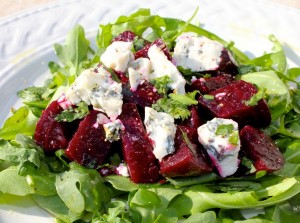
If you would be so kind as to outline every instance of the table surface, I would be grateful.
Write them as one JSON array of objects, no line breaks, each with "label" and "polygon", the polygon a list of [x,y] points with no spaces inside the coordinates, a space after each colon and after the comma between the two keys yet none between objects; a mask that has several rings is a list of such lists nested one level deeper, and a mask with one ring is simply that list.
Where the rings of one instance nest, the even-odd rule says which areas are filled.
[{"label": "table surface", "polygon": [[[0,8],[3,10],[0,10],[0,17],[4,17],[12,15],[21,11],[22,11],[43,5],[52,2],[57,1],[59,0],[0,0]],[[300,0],[271,0],[273,1],[291,7],[299,8],[300,10]]]}]

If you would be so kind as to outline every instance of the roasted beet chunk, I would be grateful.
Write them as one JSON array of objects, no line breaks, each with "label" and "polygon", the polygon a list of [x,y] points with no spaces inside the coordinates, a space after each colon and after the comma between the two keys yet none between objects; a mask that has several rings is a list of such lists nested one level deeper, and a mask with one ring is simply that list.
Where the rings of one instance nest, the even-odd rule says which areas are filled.
[{"label": "roasted beet chunk", "polygon": [[228,73],[234,75],[238,74],[238,68],[236,63],[231,54],[228,50],[224,48],[222,51],[221,55],[221,59],[218,70],[219,73]]},{"label": "roasted beet chunk", "polygon": [[253,84],[240,80],[234,82],[231,84],[217,90],[209,93],[209,97],[201,96],[198,99],[200,107],[204,109],[210,116],[214,117],[232,119],[238,123],[240,127],[244,126],[248,124],[257,127],[264,127],[269,125],[271,121],[271,116],[269,108],[267,104],[264,99],[259,100],[257,105],[249,106],[245,103],[253,96],[257,93],[257,89]]},{"label": "roasted beet chunk", "polygon": [[179,123],[178,124],[187,131],[189,136],[191,136],[192,139],[197,142],[198,140],[197,141],[198,136],[197,129],[200,125],[204,124],[204,122],[203,118],[199,115],[198,108],[197,106],[190,106],[189,110],[191,114],[186,120],[182,121]]},{"label": "roasted beet chunk", "polygon": [[212,168],[202,150],[199,144],[198,145],[192,142],[192,140],[188,132],[184,131],[186,129],[179,126],[177,128],[175,140],[175,153],[169,155],[163,158],[161,162],[160,161],[161,172],[163,176],[168,177],[191,176],[195,176],[200,175],[211,172]]},{"label": "roasted beet chunk", "polygon": [[34,138],[37,144],[41,146],[45,151],[54,151],[59,149],[63,149],[67,148],[69,140],[69,134],[71,129],[68,129],[68,123],[60,122],[56,121],[55,118],[57,115],[61,113],[63,109],[60,107],[58,102],[57,101],[53,101],[46,109],[37,123]]},{"label": "roasted beet chunk", "polygon": [[233,76],[228,74],[225,74],[214,77],[204,78],[201,78],[193,80],[192,81],[190,88],[190,91],[199,90],[201,94],[206,94],[210,92],[226,86],[232,83],[234,80]]},{"label": "roasted beet chunk", "polygon": [[95,168],[103,162],[110,150],[111,144],[108,140],[105,140],[105,132],[102,124],[97,124],[97,116],[100,112],[93,110],[80,122],[78,129],[70,142],[68,147],[66,151],[66,155],[68,156],[70,160],[74,160],[80,164],[89,168]]},{"label": "roasted beet chunk", "polygon": [[113,38],[112,42],[116,41],[131,42],[134,40],[136,35],[131,31],[124,31],[114,38]]},{"label": "roasted beet chunk", "polygon": [[270,137],[265,134],[261,131],[253,127],[249,126],[245,126],[240,132],[240,137],[242,146],[242,150],[251,161],[252,159],[256,171],[265,170],[269,172],[278,170],[282,168],[284,164],[284,160],[283,156],[275,144]]},{"label": "roasted beet chunk", "polygon": [[161,98],[161,95],[158,93],[153,84],[147,81],[145,81],[137,87],[136,91],[133,92],[128,84],[126,85],[123,84],[122,87],[122,92],[123,96],[126,101],[135,103],[142,107],[149,106],[150,108],[152,104],[157,103],[155,102]]},{"label": "roasted beet chunk", "polygon": [[138,51],[134,54],[135,59],[142,58],[140,57],[148,58],[148,52],[149,48],[153,45],[155,45],[161,49],[170,61],[172,60],[171,54],[170,53],[166,45],[163,40],[159,39],[158,39],[151,43],[147,44],[145,47]]},{"label": "roasted beet chunk", "polygon": [[121,134],[123,155],[128,167],[130,175],[132,181],[136,183],[149,183],[158,182],[159,178],[159,165],[152,151],[153,151],[150,140],[148,138],[141,119],[136,106],[134,103],[125,103],[123,106],[122,112],[119,118],[125,127]]}]

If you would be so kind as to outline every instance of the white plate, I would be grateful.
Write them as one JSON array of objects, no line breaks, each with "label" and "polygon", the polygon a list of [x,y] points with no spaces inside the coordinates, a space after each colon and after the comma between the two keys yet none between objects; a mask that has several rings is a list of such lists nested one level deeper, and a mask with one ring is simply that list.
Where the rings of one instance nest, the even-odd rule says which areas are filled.
[{"label": "white plate", "polygon": [[[17,14],[0,21],[0,87],[1,91],[0,98],[0,123],[2,124],[9,114],[10,108],[20,106],[16,95],[17,91],[33,84],[41,83],[48,72],[47,63],[52,60],[56,60],[52,45],[56,42],[63,42],[67,32],[77,23],[83,25],[89,38],[94,39],[99,23],[113,22],[120,15],[127,15],[142,7],[151,9],[152,13],[158,14],[162,16],[180,18],[186,20],[192,15],[196,7],[199,6],[199,11],[197,17],[201,25],[225,39],[234,41],[236,46],[248,54],[257,56],[271,49],[271,45],[268,39],[268,34],[274,34],[284,46],[291,66],[300,66],[300,28],[298,24],[300,20],[300,11],[279,5],[266,0],[225,0],[203,0],[199,1],[185,0],[154,0],[150,1],[142,0],[133,0],[129,1],[119,0],[110,1],[98,0],[68,0],[49,4],[33,10]],[[49,214],[35,206],[33,202],[27,198],[15,198],[9,203],[1,202],[0,196],[0,223],[7,223],[46,223],[55,221]]]}]

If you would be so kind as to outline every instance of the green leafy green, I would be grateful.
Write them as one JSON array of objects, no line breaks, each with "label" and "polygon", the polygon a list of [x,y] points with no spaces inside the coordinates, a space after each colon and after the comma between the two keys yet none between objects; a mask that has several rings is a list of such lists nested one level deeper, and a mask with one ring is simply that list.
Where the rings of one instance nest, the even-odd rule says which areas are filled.
[{"label": "green leafy green", "polygon": [[89,115],[89,109],[88,104],[84,102],[79,102],[75,108],[74,108],[71,106],[67,109],[64,110],[59,114],[55,117],[55,121],[56,120],[60,122],[71,122],[77,119],[81,119],[87,115],[88,113]]},{"label": "green leafy green", "polygon": [[159,93],[163,95],[167,95],[169,88],[168,89],[168,84],[172,82],[172,81],[169,76],[161,76],[163,77],[159,77],[151,80],[151,83],[153,83],[158,92]]},{"label": "green leafy green", "polygon": [[159,99],[156,103],[152,105],[153,108],[158,111],[162,111],[167,113],[174,117],[176,119],[183,119],[183,120],[189,117],[190,113],[188,107],[192,105],[196,105],[199,103],[198,102],[195,98],[198,91],[192,91],[194,92],[189,92],[184,95],[171,93],[166,97]]},{"label": "green leafy green", "polygon": [[0,137],[7,140],[11,140],[14,139],[17,134],[21,133],[26,135],[31,136],[34,134],[35,130],[35,126],[38,119],[32,112],[29,108],[24,106],[15,111],[12,116],[7,119],[0,130]]},{"label": "green leafy green", "polygon": [[[65,45],[55,44],[54,46],[56,53],[56,54],[60,61],[63,65],[69,68],[70,74],[74,75],[78,75],[79,74],[85,60],[87,60],[87,55],[89,51],[89,42],[90,41],[85,38],[85,33],[83,27],[79,25],[77,25],[71,30],[67,36]],[[56,68],[57,70],[57,66],[56,64]]]}]

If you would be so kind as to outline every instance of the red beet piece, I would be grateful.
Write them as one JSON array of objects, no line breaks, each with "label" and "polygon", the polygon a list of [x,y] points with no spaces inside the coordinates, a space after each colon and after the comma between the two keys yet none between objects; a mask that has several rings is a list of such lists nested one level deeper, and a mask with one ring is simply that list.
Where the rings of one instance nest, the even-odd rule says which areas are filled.
[{"label": "red beet piece", "polygon": [[234,75],[238,74],[238,67],[230,52],[226,49],[223,49],[223,50],[221,54],[221,59],[218,70],[219,73],[228,73]]},{"label": "red beet piece", "polygon": [[147,58],[148,58],[148,51],[151,46],[154,45],[158,46],[164,53],[171,62],[172,58],[166,44],[165,44],[163,40],[159,39],[158,39],[153,42],[148,44],[143,48],[135,53],[134,55],[135,59],[142,58],[140,57]]},{"label": "red beet piece", "polygon": [[122,88],[122,92],[124,100],[135,103],[142,107],[148,106],[149,107],[162,97],[157,91],[152,83],[148,82],[149,81],[145,81],[141,84],[140,84],[134,92],[130,90],[130,86],[128,84],[124,85],[123,83]]},{"label": "red beet piece", "polygon": [[63,111],[63,110],[59,105],[58,101],[53,101],[46,109],[37,123],[34,138],[37,144],[41,146],[45,151],[54,151],[59,149],[63,149],[67,148],[69,141],[69,133],[70,129],[67,128],[68,124],[64,122],[59,122],[55,120],[55,117]]},{"label": "red beet piece", "polygon": [[164,157],[160,163],[160,169],[163,176],[168,177],[174,177],[195,176],[200,175],[211,172],[213,169],[207,159],[199,145],[193,143],[191,138],[188,133],[185,129],[179,126],[177,128],[175,140],[175,153],[169,155]]},{"label": "red beet piece", "polygon": [[204,78],[200,78],[192,81],[190,88],[190,91],[199,90],[201,94],[206,94],[212,91],[214,91],[218,89],[228,85],[232,83],[234,80],[233,76],[228,74],[224,74],[214,77]]},{"label": "red beet piece", "polygon": [[242,146],[242,150],[250,160],[252,160],[255,167],[256,171],[265,170],[269,172],[275,171],[281,169],[284,164],[284,160],[283,156],[275,144],[270,137],[265,134],[261,131],[253,127],[246,125],[240,132],[240,138]]},{"label": "red beet piece", "polygon": [[131,31],[125,31],[119,34],[119,35],[112,39],[112,42],[116,41],[131,42],[134,40],[136,35]]},{"label": "red beet piece", "polygon": [[199,114],[198,109],[198,107],[193,105],[194,106],[190,106],[189,110],[191,114],[186,120],[182,121],[179,123],[177,124],[179,125],[187,131],[193,140],[193,141],[198,142],[198,137],[197,128],[203,124],[205,123],[203,119]]},{"label": "red beet piece", "polygon": [[159,171],[159,166],[158,162],[153,153],[153,149],[150,141],[143,126],[143,124],[137,109],[136,105],[133,103],[124,103],[123,106],[122,112],[119,118],[124,125],[125,129],[121,131],[122,147],[124,159],[127,164],[130,175],[132,181],[136,183],[151,183],[158,182],[160,178]]},{"label": "red beet piece", "polygon": [[109,152],[111,147],[111,143],[107,140],[105,140],[105,132],[102,124],[96,124],[98,111],[91,110],[89,114],[80,122],[78,129],[71,140],[67,149],[66,154],[70,160],[74,160],[80,164],[89,168],[94,168],[101,164],[104,160]]},{"label": "red beet piece", "polygon": [[245,104],[253,95],[257,93],[257,88],[252,84],[244,81],[240,80],[234,82],[231,84],[217,90],[213,91],[209,93],[214,99],[208,99],[200,94],[198,101],[199,101],[199,106],[205,110],[209,115],[213,117],[233,119],[238,123],[240,127],[244,126],[248,124],[259,128],[268,126],[271,121],[271,116],[269,108],[267,104],[264,99],[259,100],[257,104],[253,106],[249,106]]}]

